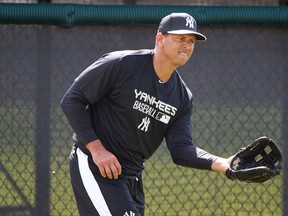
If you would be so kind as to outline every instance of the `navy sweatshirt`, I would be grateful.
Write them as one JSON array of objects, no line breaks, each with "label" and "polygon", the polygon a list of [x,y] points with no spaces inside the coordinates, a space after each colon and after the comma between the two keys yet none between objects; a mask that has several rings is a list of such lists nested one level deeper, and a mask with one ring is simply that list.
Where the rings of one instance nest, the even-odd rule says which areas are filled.
[{"label": "navy sweatshirt", "polygon": [[157,76],[153,66],[153,50],[127,50],[109,53],[104,55],[80,74],[68,90],[61,101],[61,106],[69,122],[75,133],[73,137],[78,147],[84,152],[89,155],[86,145],[93,140],[100,139],[105,148],[115,155],[121,164],[123,172],[130,175],[139,174],[144,168],[144,161],[154,153],[164,139],[174,162],[179,165],[200,169],[211,170],[211,164],[217,157],[193,145],[192,138],[192,123],[191,119],[193,104],[193,96],[177,71],[174,72],[168,82],[162,83]]}]

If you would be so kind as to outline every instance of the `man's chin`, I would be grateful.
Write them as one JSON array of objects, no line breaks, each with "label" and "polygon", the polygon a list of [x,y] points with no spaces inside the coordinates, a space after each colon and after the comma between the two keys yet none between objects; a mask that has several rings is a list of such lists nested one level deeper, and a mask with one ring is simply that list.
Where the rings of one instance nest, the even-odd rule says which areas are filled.
[{"label": "man's chin", "polygon": [[184,58],[178,61],[178,65],[181,66],[185,65],[188,61],[189,59],[189,57],[185,58]]}]

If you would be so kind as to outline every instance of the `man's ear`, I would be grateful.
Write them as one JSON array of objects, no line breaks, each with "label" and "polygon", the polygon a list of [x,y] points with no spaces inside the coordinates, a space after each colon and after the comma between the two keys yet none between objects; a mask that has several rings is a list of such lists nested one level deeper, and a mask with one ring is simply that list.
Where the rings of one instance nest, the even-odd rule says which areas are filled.
[{"label": "man's ear", "polygon": [[164,38],[164,35],[161,33],[157,33],[156,37],[155,38],[155,42],[157,46],[160,46],[161,45]]}]

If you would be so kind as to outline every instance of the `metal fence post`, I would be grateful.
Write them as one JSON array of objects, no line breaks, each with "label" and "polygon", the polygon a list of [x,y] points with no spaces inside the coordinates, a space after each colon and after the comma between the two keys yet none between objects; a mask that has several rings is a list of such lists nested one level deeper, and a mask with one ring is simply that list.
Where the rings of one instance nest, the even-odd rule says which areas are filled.
[{"label": "metal fence post", "polygon": [[283,43],[282,45],[283,45],[280,53],[281,55],[280,57],[283,61],[283,78],[284,82],[282,96],[282,111],[283,109],[282,117],[283,115],[282,124],[282,140],[281,138],[282,143],[281,147],[282,147],[284,159],[283,167],[283,204],[282,202],[283,208],[283,216],[287,216],[288,214],[288,193],[287,195],[288,187],[288,180],[287,182],[288,174],[288,162],[287,158],[288,152],[288,138],[287,134],[288,130],[288,74],[286,70],[287,66],[288,66],[286,58],[287,56],[288,47],[287,43]]},{"label": "metal fence post", "polygon": [[[288,187],[288,183],[287,179],[288,177],[288,162],[287,158],[288,152],[288,145],[287,147],[288,139],[287,135],[288,127],[288,86],[286,86],[286,91],[285,89],[286,95],[284,98],[283,105],[283,116],[282,135],[282,140],[283,146],[282,144],[284,160],[283,169],[283,216],[287,216],[288,214],[288,193],[287,195]],[[288,76],[286,79],[288,84]]]},{"label": "metal fence post", "polygon": [[50,187],[50,150],[50,90],[50,70],[51,66],[50,61],[51,56],[50,47],[50,27],[44,26],[39,26],[38,33],[37,77],[37,83],[36,104],[37,108],[36,119],[36,141],[35,146],[36,180],[36,190],[35,207],[33,215],[36,216],[49,216],[50,197],[49,193]]},{"label": "metal fence post", "polygon": [[[286,91],[285,89],[286,95],[284,99],[283,112],[283,118],[282,141],[283,145],[282,146],[283,150],[284,162],[283,166],[284,166],[283,170],[284,175],[283,173],[283,215],[286,216],[288,215],[288,193],[287,195],[288,187],[288,180],[287,182],[288,174],[288,162],[287,158],[288,152],[288,144],[287,146],[288,140],[287,134],[288,128],[288,85],[286,85]],[[285,79],[287,80],[286,82],[288,83],[288,77]]]}]

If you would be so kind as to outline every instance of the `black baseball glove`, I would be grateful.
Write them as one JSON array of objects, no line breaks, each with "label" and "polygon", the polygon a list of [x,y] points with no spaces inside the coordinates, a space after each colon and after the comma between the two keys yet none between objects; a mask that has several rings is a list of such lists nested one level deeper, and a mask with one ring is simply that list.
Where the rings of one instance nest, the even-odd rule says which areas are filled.
[{"label": "black baseball glove", "polygon": [[271,139],[266,136],[258,138],[246,147],[242,149],[233,156],[231,162],[229,169],[225,173],[228,179],[234,180],[238,179],[238,180],[251,183],[261,183],[266,181],[280,174],[283,159],[282,154],[279,148],[275,142]]}]

